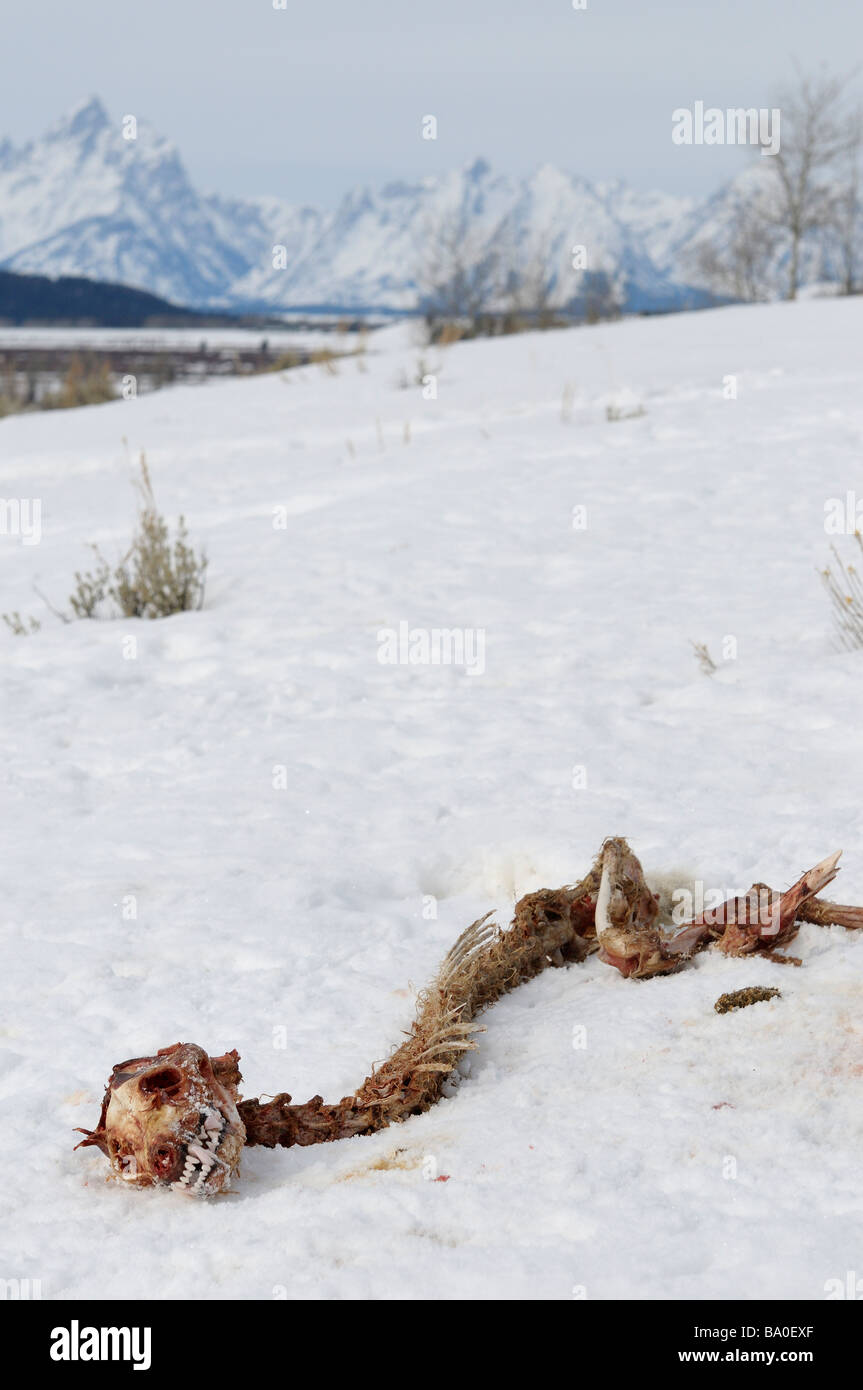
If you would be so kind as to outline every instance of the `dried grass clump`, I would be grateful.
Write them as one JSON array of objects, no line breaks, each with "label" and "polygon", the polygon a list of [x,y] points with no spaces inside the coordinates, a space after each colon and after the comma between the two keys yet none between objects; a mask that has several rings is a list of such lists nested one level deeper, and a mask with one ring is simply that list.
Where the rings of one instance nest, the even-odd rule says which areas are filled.
[{"label": "dried grass clump", "polygon": [[21,636],[32,634],[40,630],[41,624],[31,616],[22,619],[20,611],[16,610],[10,613],[2,613],[2,620],[9,630],[15,635]]},{"label": "dried grass clump", "polygon": [[304,364],[305,357],[300,351],[288,349],[280,354],[278,358],[272,363],[260,369],[264,373],[271,373],[294,369]]},{"label": "dried grass clump", "polygon": [[204,599],[207,558],[204,552],[196,553],[190,545],[184,518],[180,516],[173,540],[168,523],[158,510],[146,461],[142,453],[140,463],[140,477],[135,481],[140,497],[137,529],[128,552],[113,569],[97,547],[92,546],[98,563],[94,571],[75,574],[76,588],[68,600],[77,618],[95,618],[103,602],[110,599],[124,617],[157,619],[181,612],[201,609]]},{"label": "dried grass clump", "polygon": [[8,415],[39,410],[65,409],[104,403],[116,399],[117,395],[110,364],[107,360],[98,361],[89,354],[82,356],[75,354],[71,359],[63,377],[53,389],[43,392],[38,387],[39,370],[16,371],[9,364],[4,368],[0,382],[0,419]]},{"label": "dried grass clump", "polygon": [[76,355],[71,361],[65,376],[57,391],[45,397],[41,404],[44,409],[67,409],[87,405],[104,403],[116,399],[116,393],[109,363],[105,361],[97,364],[89,364]]},{"label": "dried grass clump", "polygon": [[718,668],[709,651],[707,644],[698,642],[691,641],[691,645],[700,668],[703,673],[707,675],[714,675]]},{"label": "dried grass clump", "polygon": [[606,407],[606,418],[608,422],[618,422],[626,420],[640,418],[646,414],[646,410],[642,403],[619,402],[621,403],[609,403]]},{"label": "dried grass clump", "polygon": [[24,409],[24,404],[18,391],[12,374],[7,373],[3,382],[0,386],[0,419],[10,415],[18,413]]},{"label": "dried grass clump", "polygon": [[[853,563],[844,562],[834,544],[831,548],[836,564],[836,573],[831,564],[820,573],[832,605],[834,618],[840,643],[847,650],[863,649],[863,583],[859,572]],[[863,554],[863,538],[857,530],[853,535],[858,547]]]}]

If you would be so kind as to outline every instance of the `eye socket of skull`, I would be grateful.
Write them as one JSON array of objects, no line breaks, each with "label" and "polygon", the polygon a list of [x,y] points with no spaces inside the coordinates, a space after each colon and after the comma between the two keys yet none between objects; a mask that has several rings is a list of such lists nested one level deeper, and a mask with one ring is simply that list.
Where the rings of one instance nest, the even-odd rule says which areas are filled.
[{"label": "eye socket of skull", "polygon": [[151,1171],[156,1181],[171,1182],[177,1178],[182,1167],[182,1151],[170,1137],[161,1137],[151,1146],[149,1154]]},{"label": "eye socket of skull", "polygon": [[154,1072],[147,1073],[141,1077],[138,1083],[140,1090],[145,1094],[159,1097],[162,1102],[179,1098],[185,1079],[183,1073],[176,1067],[164,1067]]}]

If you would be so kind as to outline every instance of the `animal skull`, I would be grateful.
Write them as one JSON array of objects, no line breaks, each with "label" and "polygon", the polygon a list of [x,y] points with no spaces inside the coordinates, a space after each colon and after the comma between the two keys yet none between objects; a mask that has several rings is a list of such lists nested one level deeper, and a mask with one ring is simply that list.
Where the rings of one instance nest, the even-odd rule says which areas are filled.
[{"label": "animal skull", "polygon": [[211,1059],[203,1049],[193,1044],[176,1044],[148,1057],[129,1060],[114,1067],[104,1097],[99,1122],[95,1131],[80,1131],[87,1136],[79,1146],[96,1145],[108,1157],[114,1176],[139,1187],[163,1185],[193,1196],[211,1196],[226,1189],[237,1172],[246,1134],[237,1109],[239,1076],[237,1051]]}]

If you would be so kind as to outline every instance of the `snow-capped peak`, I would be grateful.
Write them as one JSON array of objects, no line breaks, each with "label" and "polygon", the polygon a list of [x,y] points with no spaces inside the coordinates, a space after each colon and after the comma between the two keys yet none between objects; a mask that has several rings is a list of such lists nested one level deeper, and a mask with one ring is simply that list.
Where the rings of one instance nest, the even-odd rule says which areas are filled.
[{"label": "snow-capped peak", "polygon": [[349,310],[404,309],[416,306],[421,287],[423,250],[453,218],[471,255],[506,254],[510,273],[549,255],[556,294],[563,304],[577,287],[570,274],[572,247],[583,247],[589,269],[609,277],[626,308],[668,308],[687,301],[698,247],[709,238],[721,248],[728,244],[735,210],[755,174],[748,170],[706,201],[633,189],[619,181],[593,182],[545,162],[521,180],[497,171],[483,156],[442,174],[388,180],[382,187],[355,186],[333,212],[299,206],[279,196],[240,199],[204,195],[194,188],[175,146],[140,118],[133,132],[111,116],[97,95],[77,103],[40,138],[20,147],[0,141],[0,267],[25,272],[80,275],[129,284],[177,301],[200,306],[285,308],[316,305]]},{"label": "snow-capped peak", "polygon": [[109,128],[111,124],[109,115],[99,96],[93,95],[75,103],[63,116],[48,129],[45,139],[76,139],[85,138],[100,130]]}]

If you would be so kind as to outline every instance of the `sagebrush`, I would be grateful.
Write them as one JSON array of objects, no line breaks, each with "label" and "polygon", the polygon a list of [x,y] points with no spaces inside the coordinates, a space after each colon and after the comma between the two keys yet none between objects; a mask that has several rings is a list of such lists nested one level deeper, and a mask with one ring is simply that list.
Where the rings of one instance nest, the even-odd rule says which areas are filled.
[{"label": "sagebrush", "polygon": [[95,569],[75,574],[76,586],[69,601],[76,618],[95,618],[106,600],[114,605],[121,616],[154,619],[201,608],[204,600],[207,559],[205,552],[196,552],[190,544],[184,517],[180,515],[173,538],[168,523],[158,509],[146,460],[142,453],[136,485],[140,499],[136,530],[126,555],[113,568],[94,544],[93,549],[97,561]]},{"label": "sagebrush", "polygon": [[[839,640],[842,646],[849,650],[863,649],[863,583],[860,572],[854,564],[843,560],[835,546],[831,548],[835,561],[836,572],[830,563],[820,574],[830,599]],[[853,534],[858,547],[863,556],[863,537],[859,531]]]}]

